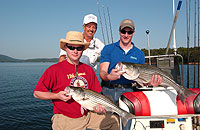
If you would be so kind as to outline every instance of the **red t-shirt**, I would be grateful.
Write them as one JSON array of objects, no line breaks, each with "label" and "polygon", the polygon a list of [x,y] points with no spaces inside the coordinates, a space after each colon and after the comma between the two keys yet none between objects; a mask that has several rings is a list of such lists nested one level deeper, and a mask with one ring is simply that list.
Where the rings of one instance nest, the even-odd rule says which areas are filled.
[{"label": "red t-shirt", "polygon": [[[88,65],[81,63],[77,66],[78,77],[76,77],[75,65],[70,63],[66,60],[62,62],[60,62],[49,67],[43,74],[36,86],[34,90],[35,91],[39,91],[46,92],[50,91],[54,93],[58,93],[59,91],[63,91],[66,87],[67,86],[77,86],[82,87],[93,90],[99,93],[100,91],[101,93],[102,89],[97,78],[95,73],[93,69]],[[80,104],[79,104],[72,99],[66,102],[59,100],[52,100],[53,106],[53,112],[56,114],[62,114],[69,117],[74,118],[78,118],[82,116],[87,113],[87,111],[81,112],[81,108]]]}]

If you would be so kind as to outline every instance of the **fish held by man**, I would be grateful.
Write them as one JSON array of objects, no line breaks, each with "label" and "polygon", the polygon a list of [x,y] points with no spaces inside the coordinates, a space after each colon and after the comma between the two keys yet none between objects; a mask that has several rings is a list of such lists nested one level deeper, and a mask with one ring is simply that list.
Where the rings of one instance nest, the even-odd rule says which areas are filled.
[{"label": "fish held by man", "polygon": [[144,83],[147,83],[151,81],[152,75],[157,74],[161,76],[162,78],[162,83],[159,85],[166,88],[167,87],[173,87],[177,92],[182,103],[184,104],[186,100],[186,97],[193,96],[191,95],[196,95],[196,93],[180,85],[174,81],[172,76],[168,73],[164,71],[157,67],[151,65],[143,64],[138,64],[126,62],[120,62],[115,66],[121,71],[125,73],[121,74],[127,79],[129,80],[133,80],[137,82],[140,86],[144,87]]},{"label": "fish held by man", "polygon": [[65,89],[65,90],[68,94],[66,95],[72,95],[72,98],[77,102],[83,107],[89,110],[94,111],[94,107],[98,106],[96,105],[101,105],[106,111],[107,112],[115,113],[119,115],[121,117],[123,125],[126,126],[128,120],[134,117],[134,115],[120,108],[116,105],[114,104],[112,100],[107,97],[92,90],[87,89],[79,87],[67,86]]}]

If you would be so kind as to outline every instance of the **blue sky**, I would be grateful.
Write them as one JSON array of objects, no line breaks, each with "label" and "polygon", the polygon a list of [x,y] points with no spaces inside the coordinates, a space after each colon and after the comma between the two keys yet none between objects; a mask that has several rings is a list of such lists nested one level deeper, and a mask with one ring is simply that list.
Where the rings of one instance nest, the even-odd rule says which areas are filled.
[{"label": "blue sky", "polygon": [[[103,42],[101,27],[96,0],[0,0],[0,54],[4,54],[18,59],[41,58],[58,58],[60,50],[59,45],[59,40],[65,37],[66,33],[71,30],[76,31],[82,31],[83,17],[87,14],[92,13],[98,16],[98,28],[95,35]],[[138,48],[147,48],[147,37],[145,31],[150,30],[150,49],[166,48],[173,22],[172,5],[173,0],[99,0],[99,8],[103,25],[103,30],[106,43],[107,45],[108,43],[105,22],[102,5],[106,14],[107,25],[110,41],[111,43],[110,28],[108,21],[108,15],[107,8],[109,8],[113,38],[114,41],[119,41],[119,36],[118,29],[121,21],[126,18],[130,18],[134,21],[136,28],[135,34],[132,40]],[[176,23],[176,37],[177,47],[186,47],[186,4],[184,0]],[[178,3],[178,0],[175,0],[175,7]],[[191,12],[194,11],[192,7]]]}]

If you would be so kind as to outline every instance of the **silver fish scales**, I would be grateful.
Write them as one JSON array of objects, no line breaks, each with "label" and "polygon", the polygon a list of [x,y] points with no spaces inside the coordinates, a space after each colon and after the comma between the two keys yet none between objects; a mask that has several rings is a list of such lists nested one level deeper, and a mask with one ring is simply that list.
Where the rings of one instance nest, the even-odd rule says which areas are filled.
[{"label": "silver fish scales", "polygon": [[69,93],[66,95],[72,95],[72,98],[82,106],[87,109],[93,111],[95,106],[99,105],[103,106],[107,112],[115,113],[121,117],[123,125],[126,126],[127,123],[129,119],[133,118],[135,116],[130,113],[120,108],[116,105],[115,105],[113,101],[104,95],[98,93],[92,90],[86,89],[79,87],[67,86],[65,90],[66,91]]},{"label": "silver fish scales", "polygon": [[162,82],[160,85],[160,86],[165,87],[173,87],[177,92],[182,103],[184,104],[185,100],[186,102],[186,97],[193,96],[191,95],[196,95],[196,93],[180,85],[174,81],[172,76],[168,73],[165,71],[164,71],[157,67],[151,65],[143,64],[138,64],[126,62],[119,62],[116,66],[116,68],[121,69],[119,70],[125,73],[121,74],[126,78],[130,80],[132,80],[136,81],[139,85],[143,87],[145,85],[142,83],[146,83],[150,82],[153,74],[157,74],[161,76],[162,78]]}]

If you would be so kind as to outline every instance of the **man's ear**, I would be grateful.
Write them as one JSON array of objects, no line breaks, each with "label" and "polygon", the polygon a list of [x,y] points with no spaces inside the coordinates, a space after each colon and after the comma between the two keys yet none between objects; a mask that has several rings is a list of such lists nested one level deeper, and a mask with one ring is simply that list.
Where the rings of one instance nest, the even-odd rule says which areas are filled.
[{"label": "man's ear", "polygon": [[119,35],[121,32],[121,30],[119,26]]},{"label": "man's ear", "polygon": [[83,24],[83,29],[85,32],[85,24]]}]

